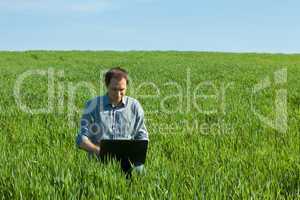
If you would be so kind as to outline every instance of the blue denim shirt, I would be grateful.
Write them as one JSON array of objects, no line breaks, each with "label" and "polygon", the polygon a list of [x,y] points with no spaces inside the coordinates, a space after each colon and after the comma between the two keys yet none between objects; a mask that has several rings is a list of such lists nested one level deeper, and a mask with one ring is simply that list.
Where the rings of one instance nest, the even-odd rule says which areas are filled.
[{"label": "blue denim shirt", "polygon": [[76,141],[77,145],[80,145],[83,139],[86,137],[95,144],[99,144],[102,139],[139,139],[148,140],[148,133],[145,124],[144,116],[144,112],[140,104],[136,99],[126,96],[123,97],[121,104],[115,107],[112,106],[109,101],[109,97],[107,95],[103,96],[98,96],[95,98],[88,101],[85,106],[80,122],[80,129]]}]

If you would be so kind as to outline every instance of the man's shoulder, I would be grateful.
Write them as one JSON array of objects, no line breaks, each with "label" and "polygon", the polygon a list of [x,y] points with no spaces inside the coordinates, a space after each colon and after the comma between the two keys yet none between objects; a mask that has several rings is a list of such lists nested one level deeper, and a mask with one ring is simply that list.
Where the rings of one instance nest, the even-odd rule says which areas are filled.
[{"label": "man's shoulder", "polygon": [[95,97],[94,97],[90,99],[87,100],[86,103],[88,105],[92,103],[98,104],[100,101],[101,99],[102,101],[104,96],[97,96]]},{"label": "man's shoulder", "polygon": [[100,96],[96,96],[96,97],[89,99],[85,102],[85,107],[84,114],[89,114],[95,111],[95,110],[99,104],[99,100],[102,98]]},{"label": "man's shoulder", "polygon": [[[109,104],[108,99],[106,95],[102,95],[104,96],[97,96],[88,100],[87,99],[86,106],[96,106],[102,104],[106,105],[108,102]],[[141,108],[141,106],[140,102],[136,99],[132,97],[128,96],[124,96],[124,100],[125,106],[129,107],[134,110]]]},{"label": "man's shoulder", "polygon": [[127,104],[126,102],[127,105],[134,113],[139,112],[143,110],[141,105],[139,101],[136,99],[132,97],[126,96],[126,100]]},{"label": "man's shoulder", "polygon": [[134,98],[129,96],[125,96],[125,101],[127,105],[132,106],[140,106],[140,104],[138,100]]},{"label": "man's shoulder", "polygon": [[126,101],[130,103],[138,103],[138,100],[132,97],[128,96],[124,96],[125,100]]},{"label": "man's shoulder", "polygon": [[95,109],[96,108],[100,106],[106,106],[104,105],[108,104],[108,100],[107,96],[103,95],[105,96],[96,96],[86,101],[86,107],[91,107]]}]

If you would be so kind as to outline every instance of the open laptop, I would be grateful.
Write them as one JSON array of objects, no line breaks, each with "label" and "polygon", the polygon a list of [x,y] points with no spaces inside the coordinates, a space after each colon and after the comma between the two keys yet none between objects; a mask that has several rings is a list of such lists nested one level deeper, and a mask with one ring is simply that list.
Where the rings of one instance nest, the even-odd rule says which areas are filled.
[{"label": "open laptop", "polygon": [[148,144],[148,140],[138,140],[118,139],[113,139],[115,140],[109,139],[102,139],[100,143],[100,148],[101,148],[100,152],[100,156],[105,157],[107,156],[116,158],[119,160],[124,159],[128,159],[130,162],[135,163],[145,163],[146,156]]}]

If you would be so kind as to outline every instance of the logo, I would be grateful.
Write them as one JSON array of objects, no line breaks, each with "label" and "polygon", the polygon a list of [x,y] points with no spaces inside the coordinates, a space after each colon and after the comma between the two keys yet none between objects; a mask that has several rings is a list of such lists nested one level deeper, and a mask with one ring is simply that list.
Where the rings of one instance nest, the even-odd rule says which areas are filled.
[{"label": "logo", "polygon": [[[288,122],[287,105],[287,89],[283,88],[283,87],[287,82],[287,69],[285,68],[286,69],[281,69],[274,72],[273,84],[270,77],[268,76],[263,79],[253,87],[252,92],[252,100],[251,109],[256,116],[258,117],[261,122],[270,127],[282,133],[286,133],[288,127],[287,122]],[[272,117],[261,114],[255,107],[253,103],[253,99],[254,95],[256,95],[274,86],[276,86],[275,97],[273,109],[272,109],[275,115]]]}]

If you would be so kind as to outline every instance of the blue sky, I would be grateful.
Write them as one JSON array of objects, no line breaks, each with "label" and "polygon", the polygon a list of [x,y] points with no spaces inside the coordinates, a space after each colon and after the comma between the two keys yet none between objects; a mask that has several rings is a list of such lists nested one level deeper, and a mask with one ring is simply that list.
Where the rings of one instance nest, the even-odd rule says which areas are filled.
[{"label": "blue sky", "polygon": [[0,0],[0,50],[134,50],[173,50],[247,52],[267,52],[300,53],[300,0],[253,0],[249,1],[235,0],[188,0],[184,1],[156,0],[22,0]]}]

